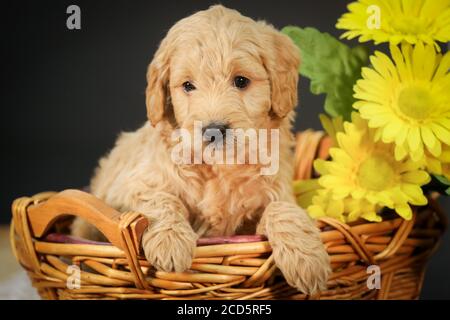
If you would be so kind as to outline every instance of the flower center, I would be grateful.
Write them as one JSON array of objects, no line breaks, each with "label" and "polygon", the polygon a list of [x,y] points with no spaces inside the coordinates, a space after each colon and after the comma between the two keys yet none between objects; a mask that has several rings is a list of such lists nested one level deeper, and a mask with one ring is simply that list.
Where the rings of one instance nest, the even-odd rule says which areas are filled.
[{"label": "flower center", "polygon": [[398,97],[398,106],[400,111],[405,115],[411,118],[418,120],[422,120],[427,118],[430,114],[432,110],[432,98],[429,92],[425,89],[421,87],[414,86],[403,88]]},{"label": "flower center", "polygon": [[390,26],[398,33],[405,35],[417,35],[426,32],[426,23],[417,17],[403,16],[405,17],[395,17],[394,19],[390,19]]},{"label": "flower center", "polygon": [[360,186],[366,189],[374,191],[380,191],[384,190],[389,187],[392,183],[395,174],[394,170],[389,162],[381,156],[372,156],[362,162],[357,173],[357,175]]}]

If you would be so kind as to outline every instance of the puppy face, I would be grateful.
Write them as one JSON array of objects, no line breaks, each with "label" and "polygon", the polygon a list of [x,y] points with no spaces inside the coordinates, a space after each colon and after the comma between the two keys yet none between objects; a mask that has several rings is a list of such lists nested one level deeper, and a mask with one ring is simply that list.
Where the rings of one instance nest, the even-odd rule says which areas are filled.
[{"label": "puppy face", "polygon": [[192,130],[195,121],[200,121],[204,127],[235,128],[272,128],[294,108],[297,102],[297,89],[299,58],[297,49],[290,39],[263,22],[257,22],[241,15],[236,11],[219,6],[214,6],[207,10],[199,12],[180,21],[172,27],[158,49],[147,73],[148,86],[146,92],[146,97],[148,116],[153,126],[165,118],[176,127]]},{"label": "puppy face", "polygon": [[[175,119],[180,126],[189,129],[193,126],[194,121],[201,121],[204,126],[215,126],[226,128],[257,128],[266,126],[271,105],[271,93],[268,74],[262,64],[259,56],[252,55],[256,50],[255,45],[245,40],[240,43],[233,44],[233,39],[228,35],[220,35],[219,31],[215,37],[215,32],[211,31],[201,35],[199,40],[203,42],[203,45],[191,46],[190,50],[177,49],[170,62],[170,92]],[[185,48],[189,48],[192,38],[200,35],[188,35],[186,39]]]}]

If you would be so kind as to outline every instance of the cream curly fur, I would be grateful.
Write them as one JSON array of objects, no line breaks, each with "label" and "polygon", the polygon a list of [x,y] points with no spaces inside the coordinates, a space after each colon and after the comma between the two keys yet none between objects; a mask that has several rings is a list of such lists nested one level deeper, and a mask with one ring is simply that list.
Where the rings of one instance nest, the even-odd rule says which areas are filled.
[{"label": "cream curly fur", "polygon": [[[102,159],[91,184],[92,193],[119,210],[132,210],[142,212],[151,221],[143,237],[143,247],[147,260],[158,269],[166,271],[184,271],[190,266],[198,236],[228,235],[259,232],[264,233],[273,247],[274,259],[290,285],[310,294],[324,288],[330,271],[329,259],[313,221],[295,203],[291,187],[294,138],[290,131],[297,99],[298,67],[300,62],[298,50],[289,38],[264,22],[257,22],[223,6],[215,6],[181,20],[172,27],[158,49],[148,69],[147,76],[146,102],[149,122],[135,132],[122,134],[109,155]],[[258,165],[176,165],[171,159],[172,142],[170,136],[174,129],[179,127],[191,130],[195,119],[205,122],[227,120],[233,128],[280,128],[280,161],[278,174],[271,176],[260,175]],[[92,228],[79,219],[73,226],[73,234],[92,238]],[[233,78],[239,74],[251,80],[248,88],[240,91],[233,86]],[[197,89],[187,94],[181,85],[186,81],[194,82]]]}]

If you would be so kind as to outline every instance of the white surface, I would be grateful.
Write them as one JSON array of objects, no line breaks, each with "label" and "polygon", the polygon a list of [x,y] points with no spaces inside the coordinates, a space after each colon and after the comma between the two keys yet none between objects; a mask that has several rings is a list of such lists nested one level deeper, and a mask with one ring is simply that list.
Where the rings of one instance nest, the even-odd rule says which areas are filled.
[{"label": "white surface", "polygon": [[33,288],[29,279],[25,271],[19,271],[11,275],[11,277],[0,282],[0,300],[39,300],[40,298],[35,288]]}]

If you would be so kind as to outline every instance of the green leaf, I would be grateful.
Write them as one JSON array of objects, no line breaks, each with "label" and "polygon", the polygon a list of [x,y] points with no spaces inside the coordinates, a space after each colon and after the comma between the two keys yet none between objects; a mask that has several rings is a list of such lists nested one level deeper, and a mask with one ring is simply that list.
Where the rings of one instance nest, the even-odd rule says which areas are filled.
[{"label": "green leaf", "polygon": [[450,195],[450,180],[444,176],[437,175],[433,175],[440,183],[448,187],[445,191],[446,194],[449,195]]},{"label": "green leaf", "polygon": [[360,46],[351,48],[346,45],[327,33],[323,33],[313,28],[302,28],[294,26],[287,26],[282,29],[282,32],[289,36],[300,49],[302,61],[299,72],[302,75],[310,79],[311,83],[310,89],[313,94],[326,94],[324,110],[332,117],[341,116],[346,120],[350,120],[350,116],[353,109],[352,106],[355,100],[353,97],[353,87],[357,80],[361,78],[361,67],[368,65],[369,55],[367,48]]}]

